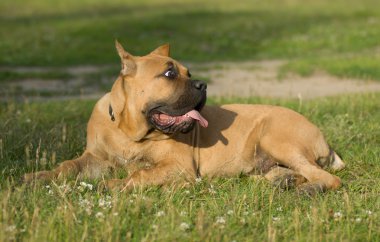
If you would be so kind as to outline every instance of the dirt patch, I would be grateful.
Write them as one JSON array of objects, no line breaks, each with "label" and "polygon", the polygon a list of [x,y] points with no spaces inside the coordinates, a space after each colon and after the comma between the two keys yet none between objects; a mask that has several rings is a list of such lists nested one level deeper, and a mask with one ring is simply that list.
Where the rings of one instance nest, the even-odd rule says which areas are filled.
[{"label": "dirt patch", "polygon": [[[371,92],[380,91],[380,82],[369,81],[350,79],[342,79],[331,76],[325,73],[317,73],[309,77],[303,77],[295,75],[290,75],[283,78],[279,79],[278,75],[280,67],[287,62],[281,61],[251,61],[249,62],[216,62],[204,64],[192,63],[187,64],[195,76],[205,77],[209,80],[208,91],[208,96],[246,97],[253,96],[287,98],[300,98],[307,99],[325,96],[331,96],[346,93]],[[105,80],[106,84],[102,83],[102,87],[95,81],[89,85],[84,86],[83,74],[102,75],[113,66],[78,66],[80,67],[56,68],[29,67],[7,68],[0,68],[0,72],[4,70],[23,73],[35,73],[50,72],[56,70],[69,73],[74,77],[69,80],[50,80],[28,79],[13,81],[9,83],[5,83],[3,87],[13,89],[16,85],[19,90],[23,90],[27,93],[33,92],[33,99],[45,99],[88,98],[97,98],[103,95],[112,85],[115,77],[110,77]],[[51,92],[56,94],[45,96],[35,95],[36,91],[43,92]],[[71,92],[71,96],[66,94]],[[28,94],[23,94],[24,98]]]},{"label": "dirt patch", "polygon": [[[325,96],[331,96],[346,93],[352,93],[380,91],[380,82],[349,79],[342,79],[323,73],[317,73],[309,77],[303,77],[295,75],[290,75],[283,78],[279,79],[278,74],[279,68],[286,62],[280,61],[263,61],[259,62],[227,63],[215,63],[215,69],[212,65],[208,66],[209,70],[200,71],[200,74],[210,78],[211,82],[208,86],[208,92],[210,96],[234,96],[245,97],[254,96],[269,97],[292,98],[297,98],[301,97],[307,99]],[[195,70],[198,67],[194,66]]]}]

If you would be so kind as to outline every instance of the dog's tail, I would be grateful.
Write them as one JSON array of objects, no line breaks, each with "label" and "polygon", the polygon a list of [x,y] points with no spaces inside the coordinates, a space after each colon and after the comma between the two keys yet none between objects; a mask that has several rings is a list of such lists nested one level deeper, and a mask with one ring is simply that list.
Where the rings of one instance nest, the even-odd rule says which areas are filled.
[{"label": "dog's tail", "polygon": [[329,149],[329,155],[324,157],[320,157],[317,161],[317,164],[323,168],[328,168],[332,170],[333,171],[339,171],[345,168],[345,164],[336,152],[330,148]]},{"label": "dog's tail", "polygon": [[330,162],[331,160],[329,167],[334,171],[338,171],[342,170],[345,166],[345,164],[335,151],[334,152],[331,148],[330,150],[330,157],[331,155]]}]

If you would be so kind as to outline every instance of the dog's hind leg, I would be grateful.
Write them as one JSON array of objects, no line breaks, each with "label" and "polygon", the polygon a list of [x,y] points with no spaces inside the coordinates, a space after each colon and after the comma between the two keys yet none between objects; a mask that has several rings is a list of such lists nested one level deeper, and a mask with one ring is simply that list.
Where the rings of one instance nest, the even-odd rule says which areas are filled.
[{"label": "dog's hind leg", "polygon": [[23,177],[23,181],[28,183],[34,180],[38,181],[47,182],[56,179],[64,179],[72,177],[87,178],[98,178],[100,177],[109,170],[115,166],[112,163],[106,160],[101,159],[89,152],[85,152],[84,154],[76,159],[71,160],[67,160],[63,162],[56,168],[50,171],[40,171],[32,173],[25,174]]},{"label": "dog's hind leg", "polygon": [[301,193],[312,196],[319,192],[322,192],[328,189],[336,189],[340,187],[341,183],[340,178],[329,173],[316,165],[312,164],[307,158],[300,154],[295,154],[292,158],[283,160],[281,162],[288,167],[307,179],[307,182],[302,184],[297,187],[297,190]]},{"label": "dog's hind leg", "polygon": [[[322,135],[318,130],[314,129],[314,133],[309,127],[309,132],[302,132],[295,130],[291,133],[279,133],[272,132],[265,136],[264,135],[260,141],[260,145],[264,152],[265,152],[282,166],[286,167],[306,178],[307,182],[303,183],[296,188],[300,193],[304,193],[309,195],[313,195],[319,192],[325,191],[329,189],[337,189],[341,184],[341,180],[336,176],[331,174],[323,169],[320,163],[322,157],[327,158],[333,154],[335,158],[335,153],[330,153],[330,150]],[[330,165],[330,160],[326,162]],[[331,164],[334,164],[334,160]]]}]

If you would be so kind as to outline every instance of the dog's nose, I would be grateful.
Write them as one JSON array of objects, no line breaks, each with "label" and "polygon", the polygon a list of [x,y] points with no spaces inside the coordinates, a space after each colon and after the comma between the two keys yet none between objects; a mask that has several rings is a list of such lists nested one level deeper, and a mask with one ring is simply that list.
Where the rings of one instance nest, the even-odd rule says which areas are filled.
[{"label": "dog's nose", "polygon": [[197,89],[203,91],[207,89],[207,84],[205,82],[198,80],[194,80],[193,82],[193,86]]}]

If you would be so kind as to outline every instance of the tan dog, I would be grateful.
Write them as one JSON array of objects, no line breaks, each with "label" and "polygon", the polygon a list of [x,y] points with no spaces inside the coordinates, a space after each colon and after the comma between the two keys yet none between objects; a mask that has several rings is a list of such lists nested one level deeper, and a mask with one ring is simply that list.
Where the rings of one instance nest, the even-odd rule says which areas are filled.
[{"label": "tan dog", "polygon": [[275,184],[285,188],[295,185],[298,190],[311,194],[328,189],[337,189],[341,183],[339,178],[327,172],[323,168],[338,170],[344,168],[344,163],[329,147],[319,129],[298,113],[285,108],[265,105],[226,105],[219,107],[204,106],[206,99],[206,83],[192,79],[188,69],[175,60],[169,57],[169,45],[163,45],[144,57],[133,56],[125,51],[117,41],[116,48],[121,59],[121,73],[110,91],[97,102],[90,119],[87,130],[87,146],[83,155],[76,159],[65,161],[52,171],[42,171],[25,175],[24,179],[28,182],[34,179],[49,180],[61,177],[74,176],[100,177],[110,169],[126,166],[132,164],[149,163],[152,167],[137,170],[125,179],[117,179],[106,181],[106,186],[110,188],[130,188],[143,185],[160,185],[181,178],[193,180],[197,177],[234,176],[242,173],[262,175]]}]

